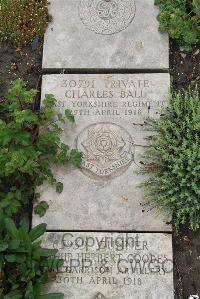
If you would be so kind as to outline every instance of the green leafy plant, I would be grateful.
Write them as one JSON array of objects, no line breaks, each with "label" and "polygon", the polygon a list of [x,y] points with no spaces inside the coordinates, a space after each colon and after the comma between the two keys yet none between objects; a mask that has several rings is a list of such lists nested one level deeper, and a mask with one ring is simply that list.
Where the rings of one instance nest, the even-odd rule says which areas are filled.
[{"label": "green leafy plant", "polygon": [[[17,80],[12,83],[5,99],[0,101],[0,163],[2,167],[0,169],[0,299],[22,298],[33,299],[58,299],[62,298],[60,294],[41,295],[42,288],[47,281],[50,273],[55,270],[61,263],[56,257],[56,251],[49,249],[41,249],[41,243],[37,240],[45,231],[46,225],[42,224],[32,229],[29,233],[28,226],[22,218],[25,213],[26,207],[32,204],[33,198],[36,203],[41,196],[35,189],[46,181],[53,185],[58,193],[61,193],[63,189],[63,184],[55,179],[51,169],[52,164],[60,164],[64,165],[70,163],[78,167],[81,162],[81,154],[75,149],[70,150],[68,145],[61,142],[60,136],[67,122],[74,123],[74,118],[70,111],[66,110],[64,115],[55,111],[56,100],[53,95],[46,95],[43,101],[43,106],[37,110],[37,90],[33,89],[27,89],[25,84],[22,80]],[[40,201],[35,207],[35,212],[41,216],[43,216],[48,208],[48,204],[44,201]],[[15,225],[13,218],[17,220]]]},{"label": "green leafy plant", "polygon": [[193,0],[193,10],[196,15],[195,17],[198,22],[200,21],[200,1],[198,0]]},{"label": "green leafy plant", "polygon": [[150,130],[154,131],[154,134],[148,138],[151,146],[147,151],[145,155],[143,172],[150,175],[142,185],[144,187],[146,199],[154,203],[158,209],[163,210],[170,214],[174,214],[174,218],[177,228],[182,224],[187,224],[191,229],[195,230],[200,227],[200,102],[197,92],[191,92],[179,93],[173,92],[170,96],[169,105],[159,119],[150,119],[147,121]]},{"label": "green leafy plant", "polygon": [[0,0],[0,41],[8,41],[12,43],[17,46],[21,46],[25,45],[33,40],[37,36],[43,36],[48,24],[51,20],[51,17],[48,13],[48,0]]},{"label": "green leafy plant", "polygon": [[2,210],[0,210],[0,299],[26,299],[24,298],[32,299],[59,299],[63,298],[63,294],[42,294],[42,289],[44,284],[52,280],[56,275],[57,270],[63,264],[62,260],[56,258],[57,250],[53,249],[42,248],[41,243],[38,239],[46,232],[46,225],[42,224],[38,225],[29,232],[28,229],[29,226],[27,221],[22,221],[20,228],[17,228],[13,221],[9,218],[4,217]]},{"label": "green leafy plant", "polygon": [[163,32],[167,31],[172,39],[178,40],[180,44],[184,46],[186,50],[190,51],[195,44],[200,41],[200,0],[186,1],[188,0],[155,0],[155,4],[160,6],[160,13],[158,17],[160,24],[160,30]]},{"label": "green leafy plant", "polygon": [[[43,106],[38,110],[35,109],[36,105],[35,99],[37,92],[35,89],[27,90],[24,82],[20,80],[15,80],[12,85],[5,100],[0,103],[1,118],[0,119],[0,164],[5,166],[0,168],[0,207],[7,216],[11,216],[17,212],[21,206],[30,201],[34,195],[36,200],[39,200],[39,194],[34,194],[36,187],[41,185],[44,181],[48,181],[50,184],[54,185],[57,192],[62,192],[62,183],[55,180],[51,168],[51,163],[60,163],[62,164],[71,163],[79,167],[81,160],[81,154],[75,149],[70,150],[68,146],[60,141],[60,135],[62,132],[61,123],[64,127],[66,121],[74,122],[74,118],[69,110],[66,110],[65,117],[60,113],[55,112],[54,108],[56,101],[53,95],[46,95],[43,101]],[[35,211],[39,214],[43,215],[48,206],[44,202],[35,207]],[[37,133],[40,129],[40,134]]]}]

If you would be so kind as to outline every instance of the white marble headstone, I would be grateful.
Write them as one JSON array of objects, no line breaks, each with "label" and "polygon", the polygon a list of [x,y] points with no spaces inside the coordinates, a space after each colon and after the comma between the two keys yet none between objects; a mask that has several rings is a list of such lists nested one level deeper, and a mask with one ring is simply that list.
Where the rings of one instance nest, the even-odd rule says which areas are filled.
[{"label": "white marble headstone", "polygon": [[49,27],[45,35],[44,45],[43,68],[47,70],[60,69],[146,69],[169,69],[169,43],[167,34],[161,34],[158,30],[159,24],[157,20],[159,9],[154,4],[154,0],[54,0],[50,0],[50,12],[53,17],[53,22],[49,24]]},{"label": "white marble headstone", "polygon": [[59,270],[56,280],[52,281],[47,287],[48,292],[62,292],[65,299],[173,299],[173,272],[172,249],[172,238],[170,234],[152,233],[105,233],[75,232],[55,233],[46,233],[43,242],[48,248],[54,248],[59,249],[58,257],[62,258],[64,262],[63,266]]},{"label": "white marble headstone", "polygon": [[[144,121],[147,116],[159,116],[162,107],[165,103],[169,88],[170,80],[168,74],[118,74],[108,75],[104,74],[92,75],[69,75],[47,75],[43,77],[42,88],[42,99],[46,93],[53,93],[58,101],[56,109],[63,113],[66,108],[71,109],[76,118],[76,126],[67,124],[62,135],[62,140],[72,148],[76,148],[83,153],[83,161],[80,169],[72,166],[54,166],[53,170],[58,181],[63,182],[64,186],[63,192],[59,194],[49,185],[45,184],[40,188],[41,200],[46,200],[50,206],[42,221],[46,221],[49,230],[81,230],[126,231],[171,231],[171,227],[168,223],[169,220],[162,215],[158,215],[157,211],[152,206],[148,206],[144,199],[143,190],[137,186],[144,180],[144,176],[135,173],[141,168],[141,156],[148,144],[145,138],[148,134]],[[33,215],[33,225],[42,222],[39,216]]]}]

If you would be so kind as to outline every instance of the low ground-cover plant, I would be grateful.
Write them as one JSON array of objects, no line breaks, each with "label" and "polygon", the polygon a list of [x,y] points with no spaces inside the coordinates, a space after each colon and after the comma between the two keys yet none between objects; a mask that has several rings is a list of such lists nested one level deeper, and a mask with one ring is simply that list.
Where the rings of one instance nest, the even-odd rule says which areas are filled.
[{"label": "low ground-cover plant", "polygon": [[151,146],[146,153],[144,161],[144,173],[149,173],[149,178],[141,185],[144,187],[146,197],[149,201],[154,203],[159,209],[169,213],[173,213],[176,226],[178,227],[183,224],[188,225],[191,229],[195,230],[200,227],[200,100],[197,92],[193,92],[177,93],[175,92],[170,95],[169,104],[159,119],[149,119],[147,122],[151,129],[155,134],[149,137]]},{"label": "low ground-cover plant", "polygon": [[[47,279],[48,274],[52,266],[52,261],[56,261],[55,256],[55,251],[41,249],[40,243],[35,242],[36,237],[40,237],[45,230],[45,225],[35,228],[30,232],[22,226],[22,222],[18,220],[15,226],[12,220],[17,214],[19,219],[25,214],[24,210],[33,199],[37,200],[41,194],[36,193],[36,188],[46,181],[55,186],[56,192],[62,192],[63,187],[62,182],[57,182],[51,170],[52,163],[60,164],[64,165],[70,163],[79,166],[81,161],[81,154],[75,149],[70,150],[68,146],[61,142],[60,136],[67,121],[68,122],[74,123],[74,118],[70,111],[66,110],[64,115],[55,111],[56,100],[53,95],[46,95],[41,108],[37,109],[36,100],[37,90],[33,89],[27,89],[25,83],[20,80],[16,80],[12,84],[5,99],[0,101],[0,214],[0,298],[19,298],[36,299],[43,284]],[[47,202],[43,201],[35,205],[35,212],[43,216],[48,206]],[[48,297],[40,297],[53,299],[57,298],[55,294]]]},{"label": "low ground-cover plant", "polygon": [[178,40],[181,46],[182,44],[186,50],[191,50],[194,45],[200,41],[200,0],[155,0],[155,4],[160,6],[160,13],[158,18],[160,23],[160,29],[162,32],[167,31],[172,39]]},{"label": "low ground-cover plant", "polygon": [[46,29],[49,21],[51,21],[51,17],[48,13],[48,0],[0,0],[0,41],[4,41],[11,42],[17,46],[21,46],[25,45],[33,40],[37,36],[43,36]]},{"label": "low ground-cover plant", "polygon": [[25,221],[21,222],[20,228],[17,228],[13,221],[9,218],[4,217],[2,210],[0,210],[0,299],[22,299],[26,298],[31,299],[59,299],[63,298],[63,294],[42,294],[42,290],[45,283],[49,282],[59,268],[62,264],[62,260],[57,259],[56,256],[57,250],[42,248],[40,243],[42,242],[37,239],[42,236],[46,230],[46,224],[41,224],[34,228],[29,233],[29,224]]}]

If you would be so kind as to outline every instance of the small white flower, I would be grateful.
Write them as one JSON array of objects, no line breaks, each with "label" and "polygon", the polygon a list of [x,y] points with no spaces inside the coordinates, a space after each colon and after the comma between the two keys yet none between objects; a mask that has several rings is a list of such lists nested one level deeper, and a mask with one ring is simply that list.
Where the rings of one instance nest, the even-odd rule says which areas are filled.
[{"label": "small white flower", "polygon": [[189,299],[200,299],[200,297],[197,295],[190,295]]}]

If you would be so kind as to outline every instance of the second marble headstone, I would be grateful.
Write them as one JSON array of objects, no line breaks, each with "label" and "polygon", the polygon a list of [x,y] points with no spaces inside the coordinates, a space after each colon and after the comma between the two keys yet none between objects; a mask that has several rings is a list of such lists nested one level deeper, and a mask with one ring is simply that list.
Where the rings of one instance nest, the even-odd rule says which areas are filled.
[{"label": "second marble headstone", "polygon": [[[141,155],[148,144],[144,137],[148,134],[144,123],[147,116],[158,117],[168,94],[170,78],[168,74],[143,74],[85,75],[47,75],[43,77],[42,88],[42,99],[46,93],[54,94],[58,101],[55,109],[63,113],[66,108],[71,109],[76,119],[76,125],[66,124],[61,139],[71,147],[76,148],[83,153],[83,161],[80,169],[70,166],[61,166],[53,168],[56,178],[64,184],[64,188],[62,194],[57,194],[54,189],[45,183],[40,189],[42,200],[47,200],[49,204],[49,209],[43,219],[48,225],[48,230],[86,230],[131,231],[170,231],[171,227],[163,215],[157,216],[157,211],[146,205],[142,189],[137,186],[143,181],[144,177],[136,173],[140,168]],[[33,225],[41,222],[40,217],[33,215]]]}]

